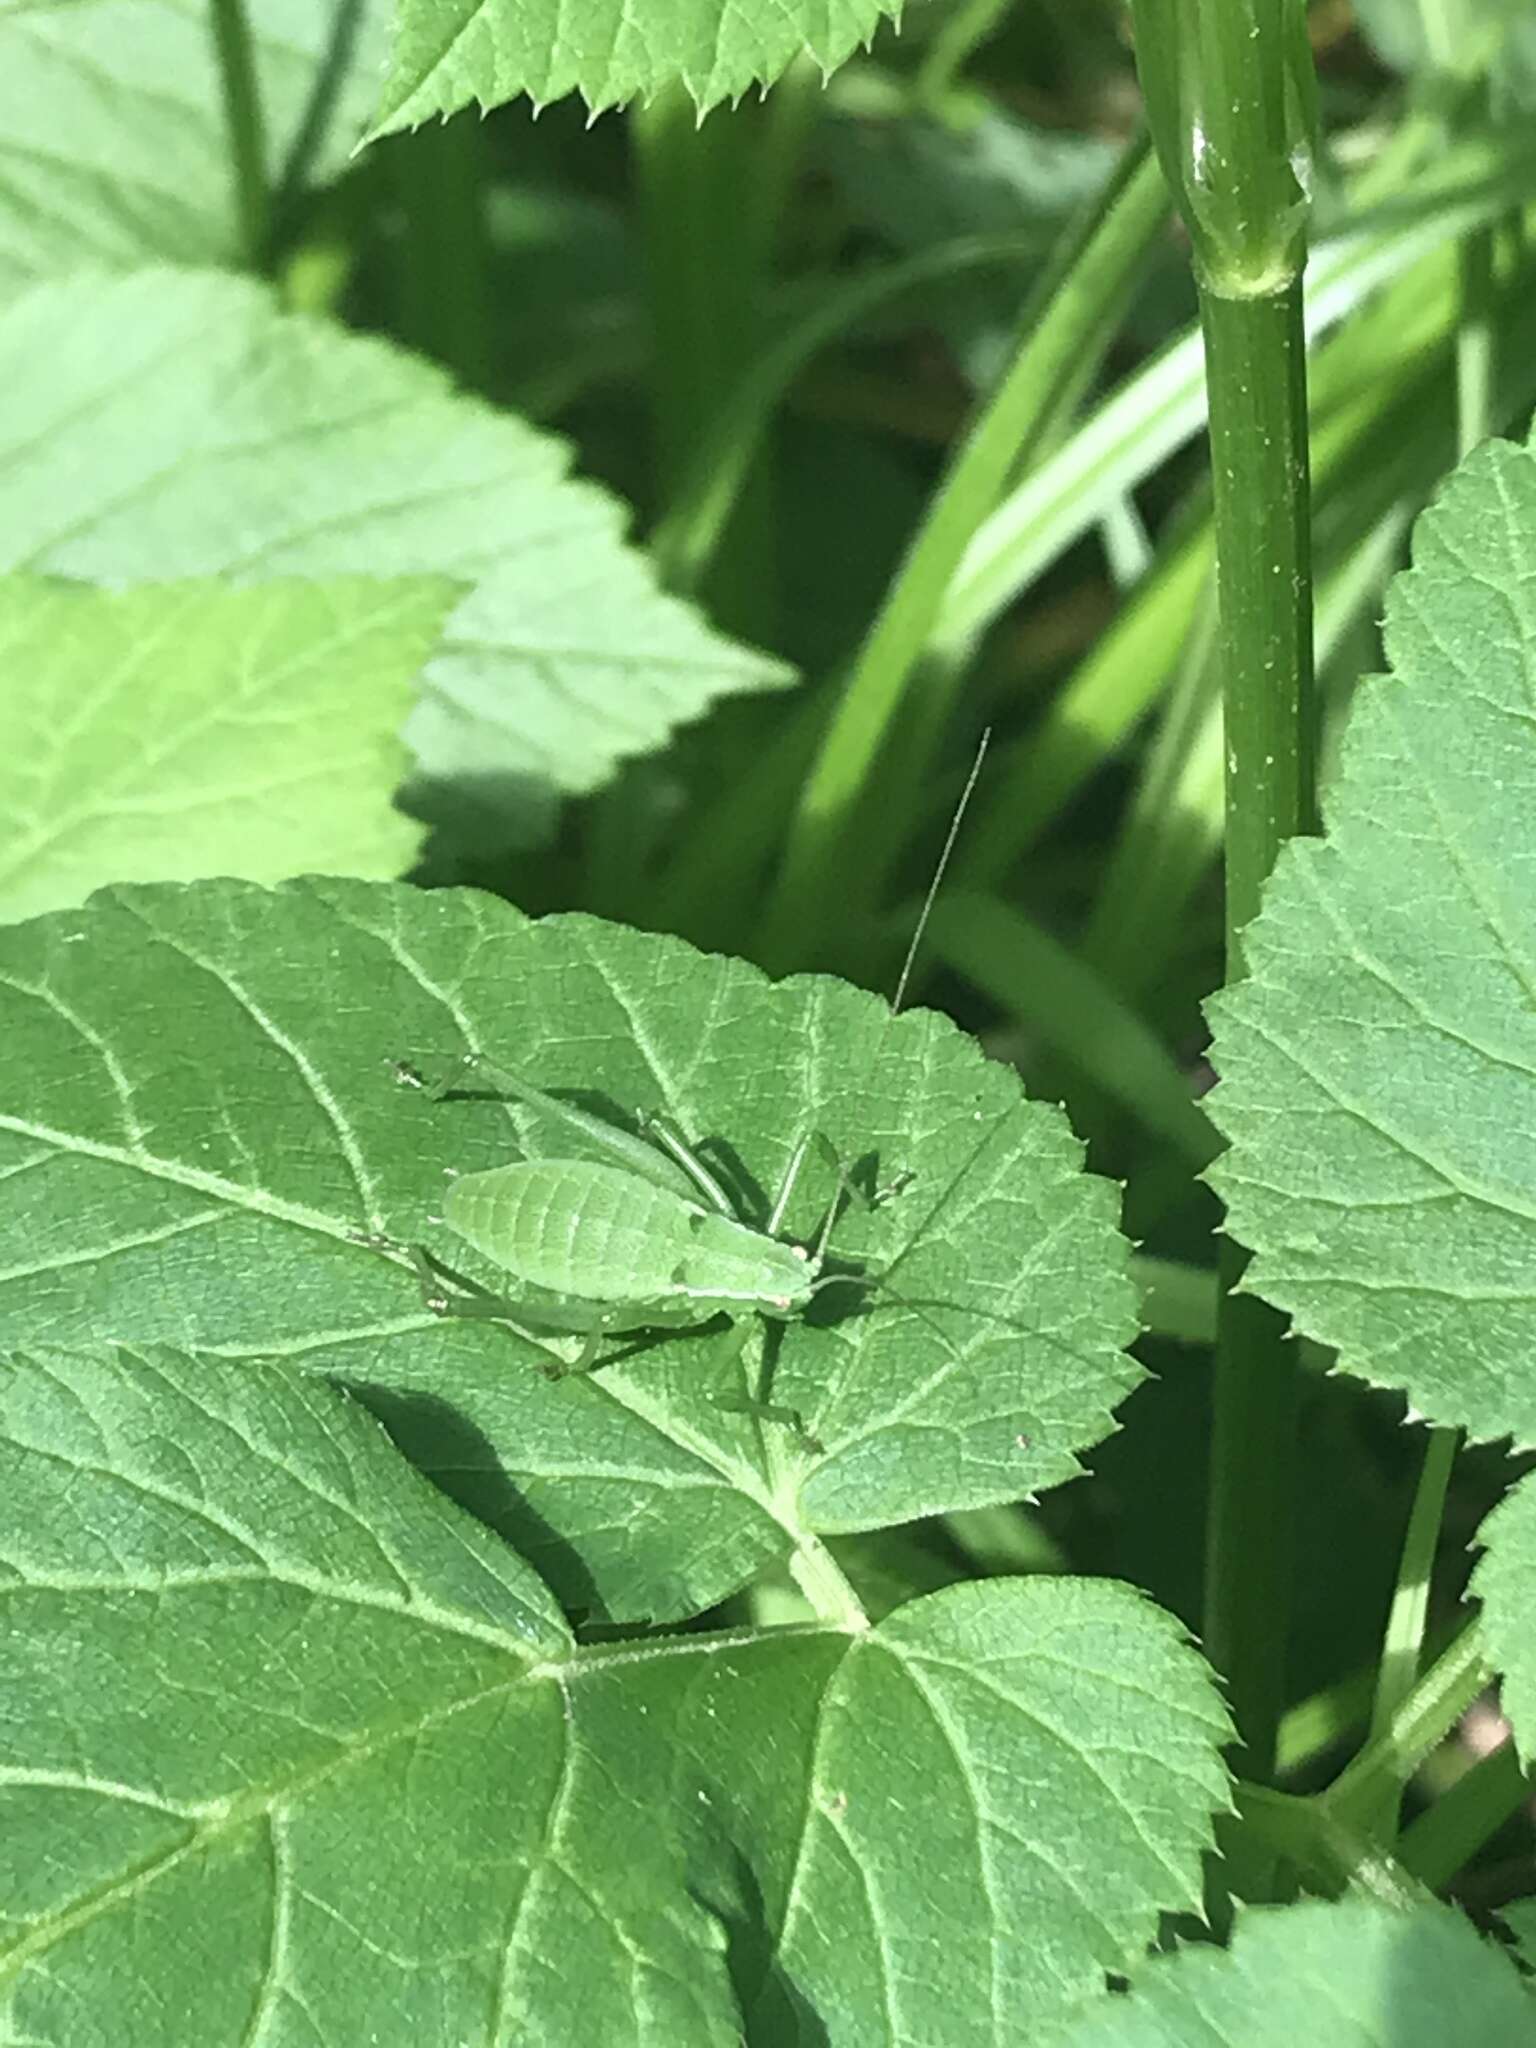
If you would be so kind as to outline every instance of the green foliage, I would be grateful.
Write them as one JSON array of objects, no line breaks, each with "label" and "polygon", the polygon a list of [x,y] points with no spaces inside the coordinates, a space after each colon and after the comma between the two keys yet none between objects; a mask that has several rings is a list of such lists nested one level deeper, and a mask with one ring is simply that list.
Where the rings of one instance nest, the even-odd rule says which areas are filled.
[{"label": "green foliage", "polygon": [[1436,72],[1472,79],[1488,68],[1495,91],[1529,107],[1536,84],[1536,31],[1523,0],[1353,0],[1361,26],[1385,62],[1407,72]]},{"label": "green foliage", "polygon": [[826,2012],[841,2038],[993,2043],[1000,2010],[1043,2030],[1146,1944],[1161,1908],[1194,1907],[1225,1724],[1206,1672],[1166,1619],[1125,1588],[1060,1581],[967,1586],[927,1597],[867,1633],[799,1629],[581,1648],[531,1569],[413,1474],[356,1404],[283,1367],[259,1373],[164,1351],[42,1356],[12,1365],[0,1401],[0,1469],[20,1516],[6,1562],[8,1616],[21,1641],[7,1680],[13,1725],[3,1858],[13,1947],[2,2008],[13,2034],[70,2048],[111,2041],[232,2048],[301,2013],[313,2039],[497,2043],[528,2023],[545,2043],[724,2042],[738,2029],[793,2039],[802,2013]]},{"label": "green foliage", "polygon": [[[238,250],[238,223],[207,7],[202,0],[70,0],[66,5],[39,7],[31,0],[0,0],[0,283],[8,298],[28,280],[97,265],[123,269],[158,260],[211,265],[229,261]],[[338,174],[371,109],[384,53],[385,8],[380,0],[360,6],[294,6],[290,0],[252,0],[249,6],[273,182],[320,183]]]},{"label": "green foliage", "polygon": [[1326,811],[1327,839],[1290,847],[1248,940],[1249,980],[1213,1003],[1219,1087],[1209,1107],[1232,1148],[1212,1172],[1238,1238],[1256,1253],[1247,1281],[1373,1384],[1401,1388],[1422,1413],[1485,1437],[1536,1435],[1536,1315],[1530,1291],[1536,1171],[1526,1134],[1536,1125],[1536,1011],[1533,1006],[1536,748],[1531,725],[1536,619],[1527,567],[1536,519],[1536,452],[1498,442],[1474,453],[1415,531],[1414,567],[1391,587],[1385,632],[1392,674],[1364,686]]},{"label": "green foliage", "polygon": [[117,595],[17,576],[0,579],[0,657],[9,679],[13,745],[0,763],[0,919],[16,919],[79,900],[111,880],[185,879],[217,872],[270,881],[301,867],[387,878],[411,864],[422,834],[390,804],[407,760],[397,735],[454,590],[448,583],[354,579],[237,589],[217,582],[149,586]]},{"label": "green foliage", "polygon": [[1127,1999],[1109,2002],[1057,2037],[1061,2048],[1288,2048],[1302,2041],[1327,2048],[1480,2048],[1492,2041],[1516,2043],[1531,2037],[1532,2004],[1514,1970],[1459,1915],[1427,1903],[1406,1912],[1360,1896],[1329,1905],[1315,1903],[1281,1911],[1252,1911],[1239,1921],[1229,1952],[1193,1947],[1144,1967]]},{"label": "green foliage", "polygon": [[750,87],[770,85],[802,54],[827,72],[899,10],[894,0],[788,0],[772,7],[746,8],[728,0],[595,0],[571,26],[560,0],[400,0],[392,59],[375,132],[408,127],[476,102],[485,109],[523,93],[541,105],[578,91],[594,111],[682,83],[702,114],[722,101],[739,99]]},{"label": "green foliage", "polygon": [[[0,1724],[0,2039],[45,2048],[507,2048],[514,2042],[788,2048],[1184,2048],[1511,2042],[1531,2036],[1532,1730],[1536,1727],[1533,1241],[1536,442],[1517,446],[1536,400],[1536,157],[1521,119],[1531,35],[1510,0],[1143,6],[1138,78],[1120,0],[909,0],[713,0],[0,0]],[[635,1323],[641,1265],[665,1310],[715,1253],[684,1203],[656,1224],[632,1193],[679,1137],[756,1228],[798,1156],[765,1314]],[[623,1308],[594,1352],[529,1281],[571,1275],[464,1225],[480,1171],[516,1163],[544,1242]],[[1271,866],[1322,740],[1327,831]],[[954,810],[985,725],[995,734],[967,817]],[[1144,81],[1176,195],[1140,132]]]},{"label": "green foliage", "polygon": [[593,788],[628,754],[652,748],[721,695],[785,683],[783,666],[720,641],[688,608],[658,592],[641,558],[623,546],[621,509],[599,489],[567,480],[568,450],[513,417],[451,393],[433,369],[379,344],[281,313],[258,287],[208,274],[144,271],[120,280],[87,277],[35,288],[0,313],[0,562],[97,582],[222,575],[236,581],[348,575],[447,576],[471,586],[450,617],[404,734],[420,767],[415,802],[500,839],[537,836],[558,793]]},{"label": "green foliage", "polygon": [[[1120,1351],[1136,1325],[1109,1189],[1080,1173],[1080,1148],[1055,1110],[1022,1101],[1016,1081],[931,1013],[892,1020],[882,1002],[827,980],[771,985],[746,965],[582,918],[529,921],[490,897],[334,882],[267,892],[235,884],[102,893],[86,908],[0,933],[0,1029],[13,1050],[3,1085],[4,1164],[30,1175],[30,1199],[0,1227],[0,1343],[165,1342],[252,1363],[282,1358],[363,1386],[417,1461],[509,1533],[574,1605],[632,1619],[689,1614],[728,1594],[799,1538],[1008,1500],[1067,1480],[1136,1375]],[[664,1111],[763,1212],[798,1135],[816,1125],[860,1175],[914,1176],[900,1198],[841,1220],[833,1251],[894,1281],[908,1307],[865,1292],[770,1336],[773,1397],[800,1410],[817,1448],[778,1439],[717,1405],[713,1335],[678,1337],[591,1377],[552,1384],[536,1369],[548,1351],[505,1325],[435,1320],[404,1270],[353,1241],[358,1232],[419,1241],[492,1288],[505,1278],[434,1220],[446,1172],[487,1168],[519,1155],[581,1156],[581,1142],[493,1099],[430,1102],[391,1079],[391,1059],[445,1075],[467,1050],[522,1068],[544,1089],[595,1101],[619,1124]],[[808,1236],[836,1188],[807,1172],[788,1227]]]}]

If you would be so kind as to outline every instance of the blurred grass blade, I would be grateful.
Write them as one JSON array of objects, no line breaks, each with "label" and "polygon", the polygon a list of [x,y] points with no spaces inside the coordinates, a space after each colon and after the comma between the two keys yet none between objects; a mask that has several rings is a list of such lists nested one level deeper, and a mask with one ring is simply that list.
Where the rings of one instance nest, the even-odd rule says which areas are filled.
[{"label": "blurred grass blade", "polygon": [[1019,911],[995,897],[949,893],[934,906],[926,937],[934,953],[1025,1025],[1031,1037],[1041,1040],[1156,1134],[1171,1143],[1195,1170],[1207,1164],[1217,1149],[1216,1135],[1191,1094],[1190,1082],[1151,1031],[1089,966]]},{"label": "blurred grass blade", "polygon": [[963,237],[874,271],[835,280],[810,308],[754,358],[710,425],[671,506],[651,537],[649,547],[663,581],[682,594],[694,592],[704,578],[773,414],[804,369],[821,350],[855,330],[872,315],[922,288],[977,267],[1024,263],[1033,252],[1034,240],[1019,233]]},{"label": "blurred grass blade", "polygon": [[1025,314],[1021,344],[998,389],[961,443],[857,656],[790,825],[783,867],[765,919],[761,949],[770,964],[809,963],[817,957],[831,906],[826,883],[835,871],[841,893],[858,889],[861,850],[848,838],[852,819],[901,711],[902,701],[964,551],[1018,463],[1027,460],[1057,420],[1062,395],[1074,390],[1085,353],[1097,353],[1117,319],[1125,291],[1163,217],[1165,198],[1148,150],[1140,146],[1128,151],[1117,178]]},{"label": "blurred grass blade", "polygon": [[[1144,368],[1116,388],[1065,443],[1019,484],[977,532],[946,595],[934,632],[940,643],[967,643],[1022,594],[1048,565],[1105,516],[1110,507],[1200,430],[1206,415],[1202,341],[1193,326]],[[1536,151],[1484,142],[1459,151],[1415,183],[1412,202],[1400,202],[1315,250],[1307,275],[1307,327],[1313,340],[1432,251],[1527,201],[1536,193]]]}]

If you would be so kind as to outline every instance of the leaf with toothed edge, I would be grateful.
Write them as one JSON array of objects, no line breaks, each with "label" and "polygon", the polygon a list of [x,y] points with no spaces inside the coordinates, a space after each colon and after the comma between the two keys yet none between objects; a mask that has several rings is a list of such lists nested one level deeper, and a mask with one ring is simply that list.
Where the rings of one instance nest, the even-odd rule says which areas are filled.
[{"label": "leaf with toothed edge", "polygon": [[975,1583],[913,1601],[875,1627],[696,1633],[580,1646],[529,1565],[426,1485],[360,1408],[310,1376],[125,1349],[14,1360],[0,1372],[0,1492],[11,1515],[3,1577],[9,1635],[0,1698],[7,1729],[0,2031],[41,2048],[239,2048],[258,2040],[544,2048],[715,2048],[749,2038],[880,2048],[923,2040],[974,2048],[1039,2037],[1141,1956],[1165,1911],[1197,1911],[1212,1816],[1230,1797],[1219,1751],[1231,1732],[1210,1674],[1173,1620],[1126,1586],[1051,1577]]},{"label": "leaf with toothed edge", "polygon": [[[244,260],[240,210],[207,0],[70,0],[68,5],[39,6],[32,0],[0,0],[0,288],[7,298],[34,279],[90,268],[127,269],[158,261],[211,266]],[[386,0],[344,0],[342,5],[296,0],[243,0],[261,103],[268,178],[275,187],[293,173],[294,194],[340,175],[371,110],[386,49]]]},{"label": "leaf with toothed edge", "polygon": [[1297,2048],[1480,2048],[1496,2042],[1513,2048],[1536,2035],[1536,2016],[1520,1976],[1460,1911],[1428,1898],[1406,1910],[1363,1895],[1239,1910],[1229,1948],[1197,1943],[1140,1962],[1131,1974],[1130,1994],[1099,2001],[1073,2024],[1049,2036],[1049,2048]]},{"label": "leaf with toothed edge", "polygon": [[1481,1438],[1536,1442],[1536,873],[1536,585],[1536,447],[1490,442],[1467,459],[1414,530],[1413,565],[1391,585],[1385,633],[1392,674],[1364,684],[1352,714],[1322,838],[1287,846],[1244,943],[1248,978],[1210,1003],[1218,1084],[1206,1104],[1231,1146],[1209,1176],[1227,1204],[1232,1234],[1255,1253],[1243,1284],[1291,1315],[1302,1333],[1335,1347],[1343,1367],[1378,1385],[1402,1390],[1421,1414]]},{"label": "leaf with toothed edge", "polygon": [[523,94],[541,106],[578,91],[595,113],[681,83],[701,112],[776,80],[797,57],[808,57],[828,74],[900,12],[899,0],[775,0],[770,6],[746,7],[737,0],[589,0],[575,13],[561,0],[399,0],[393,55],[373,133],[382,135],[476,103],[486,109]]},{"label": "leaf with toothed edge", "polygon": [[[628,1619],[685,1615],[717,1601],[800,1540],[1021,1498],[1071,1478],[1140,1373],[1123,1352],[1138,1326],[1113,1187],[1082,1172],[1082,1149],[1056,1108],[1025,1101],[1015,1078],[934,1013],[892,1016],[882,1000],[823,977],[773,984],[750,966],[581,916],[531,921],[490,896],[312,880],[271,891],[230,882],[103,891],[84,908],[0,932],[0,1169],[27,1198],[0,1211],[0,1343],[163,1342],[262,1368],[285,1360],[358,1386],[419,1464],[517,1542],[573,1608]],[[810,1320],[758,1329],[750,1355],[778,1402],[798,1409],[816,1446],[722,1408],[718,1336],[710,1329],[640,1344],[624,1363],[551,1384],[551,1347],[502,1325],[434,1318],[404,1268],[353,1241],[360,1231],[422,1242],[481,1284],[504,1283],[441,1224],[444,1172],[584,1150],[562,1125],[476,1092],[437,1104],[391,1079],[390,1060],[439,1076],[473,1050],[625,1122],[662,1110],[705,1152],[751,1216],[762,1216],[799,1135],[819,1127],[866,1186],[909,1173],[907,1189],[873,1212],[851,1205],[831,1243],[850,1272],[893,1273],[893,1286],[823,1293]],[[828,1169],[806,1169],[786,1226],[808,1238],[836,1190]]]},{"label": "leaf with toothed edge", "polygon": [[408,759],[398,734],[456,586],[437,579],[287,581],[240,589],[215,581],[143,586],[120,593],[14,575],[0,578],[0,668],[5,674],[14,743],[0,758],[0,921],[77,902],[102,883],[228,874],[274,881],[302,868],[393,878],[412,865],[424,835],[391,801]]},{"label": "leaf with toothed edge", "polygon": [[794,678],[780,662],[719,638],[695,610],[660,590],[644,557],[623,543],[624,509],[602,489],[569,477],[567,445],[476,399],[455,394],[440,370],[388,344],[282,311],[268,289],[233,276],[151,269],[116,278],[93,274],[33,288],[0,309],[0,565],[106,585],[215,576],[245,584],[292,578],[445,576],[463,585],[403,733],[418,763],[410,808],[482,843],[530,842],[548,829],[559,798],[600,788],[623,760],[655,751],[724,695],[783,687]]}]

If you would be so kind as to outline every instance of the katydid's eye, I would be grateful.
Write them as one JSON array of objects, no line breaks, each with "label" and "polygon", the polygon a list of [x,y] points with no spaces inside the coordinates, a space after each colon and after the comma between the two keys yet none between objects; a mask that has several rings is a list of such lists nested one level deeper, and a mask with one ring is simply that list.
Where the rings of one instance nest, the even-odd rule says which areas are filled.
[{"label": "katydid's eye", "polygon": [[810,1255],[806,1247],[799,1245],[794,1245],[789,1247],[796,1258],[804,1262],[809,1260]]}]

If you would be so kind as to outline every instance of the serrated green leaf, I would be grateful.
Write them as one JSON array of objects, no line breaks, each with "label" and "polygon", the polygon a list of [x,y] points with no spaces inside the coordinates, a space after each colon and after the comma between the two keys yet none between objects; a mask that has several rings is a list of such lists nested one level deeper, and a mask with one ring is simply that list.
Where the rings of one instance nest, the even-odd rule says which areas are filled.
[{"label": "serrated green leaf", "polygon": [[1169,1618],[1125,1587],[1051,1579],[971,1585],[915,1602],[874,1630],[689,1636],[579,1649],[528,1567],[425,1486],[356,1406],[302,1377],[125,1352],[17,1362],[0,1382],[0,1491],[9,1506],[2,1589],[11,1648],[0,1689],[9,1737],[1,1849],[7,1917],[0,2004],[10,2035],[45,2048],[225,2048],[264,2038],[467,2048],[798,2040],[861,2048],[940,2039],[950,2048],[1030,2041],[1144,1949],[1162,1909],[1194,1905],[1211,1811],[1226,1799],[1218,1747],[1230,1732],[1209,1674]]},{"label": "serrated green leaf", "polygon": [[[1023,1101],[1016,1079],[935,1014],[891,1015],[880,1000],[823,977],[772,984],[750,966],[580,916],[531,922],[489,896],[317,881],[269,892],[237,882],[104,892],[85,908],[0,932],[0,1170],[26,1176],[0,1218],[0,1344],[164,1341],[261,1365],[285,1358],[362,1386],[416,1460],[513,1537],[572,1607],[663,1617],[706,1607],[811,1532],[840,1533],[1013,1498],[1068,1480],[1138,1373],[1121,1349],[1138,1327],[1112,1187],[1081,1172],[1081,1149],[1057,1109]],[[773,1399],[799,1408],[819,1451],[725,1411],[717,1336],[677,1336],[585,1378],[544,1379],[550,1351],[504,1326],[434,1318],[405,1270],[351,1240],[358,1231],[422,1241],[482,1283],[503,1283],[436,1219],[447,1172],[584,1149],[562,1128],[491,1099],[433,1102],[391,1079],[391,1059],[443,1076],[467,1050],[516,1067],[545,1090],[572,1091],[630,1128],[643,1112],[667,1112],[763,1216],[798,1136],[816,1126],[862,1171],[915,1176],[899,1199],[840,1219],[832,1250],[879,1273],[891,1266],[904,1303],[824,1296],[816,1320],[774,1327]],[[786,1226],[808,1237],[835,1191],[830,1172],[805,1173]]]},{"label": "serrated green leaf", "polygon": [[1490,1662],[1500,1675],[1501,1704],[1512,1725],[1518,1756],[1528,1768],[1536,1756],[1536,1643],[1533,1639],[1532,1617],[1536,1614],[1536,1488],[1529,1478],[1519,1483],[1482,1524],[1477,1540],[1482,1551],[1471,1581],[1471,1593],[1483,1602],[1482,1627]]},{"label": "serrated green leaf", "polygon": [[[561,1616],[531,1570],[410,1472],[364,1413],[319,1384],[162,1358],[58,1359],[10,1369],[0,1391],[0,1445],[9,1515],[2,1575],[7,1631],[3,2001],[9,2037],[64,2048],[218,2048],[265,2039],[414,2044],[511,2042],[537,2013],[543,2041],[637,2040],[720,2043],[731,2011],[714,1923],[683,1891],[672,1838],[638,1828],[581,1769],[562,1703],[561,1674],[574,1652]],[[593,2029],[583,2037],[562,2024],[579,1989]]]},{"label": "serrated green leaf", "polygon": [[422,833],[390,803],[408,758],[397,734],[414,699],[414,685],[455,591],[447,582],[342,580],[236,589],[213,583],[167,584],[115,595],[26,577],[0,578],[0,677],[12,722],[0,769],[0,919],[20,918],[79,901],[103,883],[227,874],[272,881],[304,870],[390,877],[412,864]]},{"label": "serrated green leaf", "polygon": [[1130,1997],[1111,1998],[1053,2040],[1053,2048],[1301,2048],[1483,2048],[1531,2041],[1536,2020],[1516,1973],[1457,1911],[1429,1902],[1406,1913],[1362,1897],[1250,1911],[1239,1919],[1230,1950],[1192,1946],[1148,1964],[1133,1978]]},{"label": "serrated green leaf", "polygon": [[502,840],[542,829],[554,796],[599,787],[623,758],[662,747],[677,724],[699,716],[720,695],[788,681],[782,666],[717,638],[691,609],[659,592],[644,559],[622,544],[622,508],[596,487],[568,480],[566,445],[477,401],[453,395],[439,371],[384,344],[279,312],[261,287],[228,276],[156,271],[36,287],[0,312],[0,564],[108,583],[220,575],[245,583],[285,577],[441,575],[473,586],[452,614],[404,736],[421,764],[426,812],[489,813]]},{"label": "serrated green leaf", "polygon": [[1529,1897],[1507,1903],[1499,1909],[1499,1916],[1515,1939],[1516,1948],[1528,1971],[1536,1971],[1536,1898]]},{"label": "serrated green leaf", "polygon": [[1389,591],[1385,641],[1394,674],[1363,686],[1351,718],[1323,841],[1295,842],[1284,851],[1261,914],[1244,938],[1249,979],[1213,1001],[1213,1063],[1222,1078],[1206,1105],[1233,1147],[1211,1171],[1237,1238],[1256,1253],[1245,1283],[1293,1316],[1303,1332],[1337,1348],[1342,1365],[1376,1384],[1404,1390],[1422,1413],[1482,1437],[1536,1438],[1536,1067],[1536,697],[1536,452],[1495,442],[1474,453],[1415,529],[1414,566]]},{"label": "serrated green leaf", "polygon": [[[240,243],[231,162],[207,0],[76,0],[44,7],[31,0],[0,0],[0,288],[8,297],[29,280],[87,266],[130,268],[154,260],[209,266],[233,259]],[[320,126],[305,154],[311,181],[339,172],[371,109],[384,51],[385,15],[377,0],[347,9],[310,0],[246,0],[267,133],[269,176],[275,184],[318,113]]]},{"label": "serrated green leaf", "polygon": [[681,82],[701,111],[776,80],[798,56],[807,55],[827,73],[899,11],[900,0],[778,0],[771,6],[745,7],[736,0],[587,0],[575,13],[560,0],[399,0],[393,53],[374,132],[384,134],[475,103],[487,108],[524,93],[540,106],[578,91],[596,112]]}]

